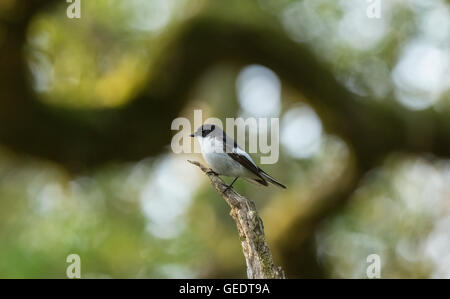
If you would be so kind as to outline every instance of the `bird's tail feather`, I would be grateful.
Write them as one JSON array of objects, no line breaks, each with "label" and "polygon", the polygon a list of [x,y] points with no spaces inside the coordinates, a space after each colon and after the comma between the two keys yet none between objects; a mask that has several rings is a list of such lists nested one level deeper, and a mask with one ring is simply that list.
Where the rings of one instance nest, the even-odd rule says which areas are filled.
[{"label": "bird's tail feather", "polygon": [[262,170],[260,168],[260,175],[266,180],[275,185],[284,189],[288,188],[284,185],[280,183],[272,177],[266,173]]},{"label": "bird's tail feather", "polygon": [[245,180],[254,184],[259,185],[268,186],[268,184],[265,180],[258,178],[253,178],[243,177],[244,180],[245,178]]}]

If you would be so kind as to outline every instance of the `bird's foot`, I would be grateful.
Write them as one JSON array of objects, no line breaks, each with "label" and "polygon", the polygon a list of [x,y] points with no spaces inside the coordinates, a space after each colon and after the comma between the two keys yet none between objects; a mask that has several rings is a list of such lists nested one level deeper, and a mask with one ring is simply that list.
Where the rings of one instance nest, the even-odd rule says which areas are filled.
[{"label": "bird's foot", "polygon": [[229,190],[233,190],[232,186],[230,185],[226,187],[222,192],[223,194],[227,192]]},{"label": "bird's foot", "polygon": [[236,182],[239,177],[236,177],[233,181],[229,186],[227,186],[223,192],[224,193],[229,190],[232,189],[233,184]]},{"label": "bird's foot", "polygon": [[213,175],[218,176],[219,174],[214,171],[211,169],[210,169],[205,173],[208,175]]}]

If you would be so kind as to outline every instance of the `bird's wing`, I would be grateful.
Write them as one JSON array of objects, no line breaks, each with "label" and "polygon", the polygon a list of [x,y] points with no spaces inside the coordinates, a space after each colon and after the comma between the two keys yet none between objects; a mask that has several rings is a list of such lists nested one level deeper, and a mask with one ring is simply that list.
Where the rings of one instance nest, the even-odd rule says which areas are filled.
[{"label": "bird's wing", "polygon": [[249,179],[249,181],[256,182],[265,186],[268,185],[267,181],[280,187],[286,189],[287,187],[279,182],[269,175],[256,165],[248,153],[241,149],[234,140],[230,137],[223,133],[223,151],[228,154],[231,158],[239,163],[258,177],[258,179]]},{"label": "bird's wing", "polygon": [[259,169],[254,163],[251,159],[251,158],[248,154],[241,150],[236,150],[233,152],[227,152],[228,156],[232,158],[234,160],[239,163],[262,180],[263,181],[265,181],[263,177],[259,174]]},{"label": "bird's wing", "polygon": [[234,160],[239,163],[259,178],[258,180],[260,184],[266,185],[265,179],[260,175],[258,166],[254,162],[248,153],[241,149],[234,140],[230,137],[223,133],[222,141],[223,143],[223,151],[230,157]]},{"label": "bird's wing", "polygon": [[235,140],[232,138],[226,135],[224,131],[221,136],[222,140],[221,140],[223,143],[223,148],[224,152],[229,153],[235,152],[235,149],[239,148],[240,149]]},{"label": "bird's wing", "polygon": [[253,164],[256,169],[258,169],[257,165],[254,162],[248,153],[241,149],[235,141],[224,133],[223,134],[222,140],[223,144],[223,151],[227,153],[233,153],[238,154],[243,156],[247,159],[250,164]]}]

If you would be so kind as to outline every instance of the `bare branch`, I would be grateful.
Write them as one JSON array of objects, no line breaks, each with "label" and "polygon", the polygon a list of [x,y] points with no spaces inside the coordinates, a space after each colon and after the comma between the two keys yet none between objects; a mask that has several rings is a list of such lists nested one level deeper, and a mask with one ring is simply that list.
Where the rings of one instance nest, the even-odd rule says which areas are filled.
[{"label": "bare branch", "polygon": [[213,186],[216,190],[231,208],[230,214],[236,223],[247,267],[247,274],[248,278],[260,279],[263,278],[285,278],[285,274],[281,267],[274,265],[272,255],[265,239],[263,223],[256,210],[254,202],[244,197],[236,192],[232,189],[227,189],[227,186],[221,178],[211,170],[198,162],[189,160],[187,161],[199,167],[209,178]]}]

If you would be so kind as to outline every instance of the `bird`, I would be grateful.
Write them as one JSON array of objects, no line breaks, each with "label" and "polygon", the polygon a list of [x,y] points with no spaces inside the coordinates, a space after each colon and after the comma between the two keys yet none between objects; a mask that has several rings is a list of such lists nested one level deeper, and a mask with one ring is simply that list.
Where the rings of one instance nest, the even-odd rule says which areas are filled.
[{"label": "bird", "polygon": [[240,178],[265,186],[269,183],[273,184],[284,189],[288,188],[279,182],[257,166],[249,154],[239,147],[236,142],[223,131],[220,127],[213,124],[203,124],[193,133],[188,136],[197,138],[201,148],[201,152],[205,160],[209,165],[213,173],[217,175],[221,175],[235,178],[232,182],[225,190],[231,189],[234,183]]}]

